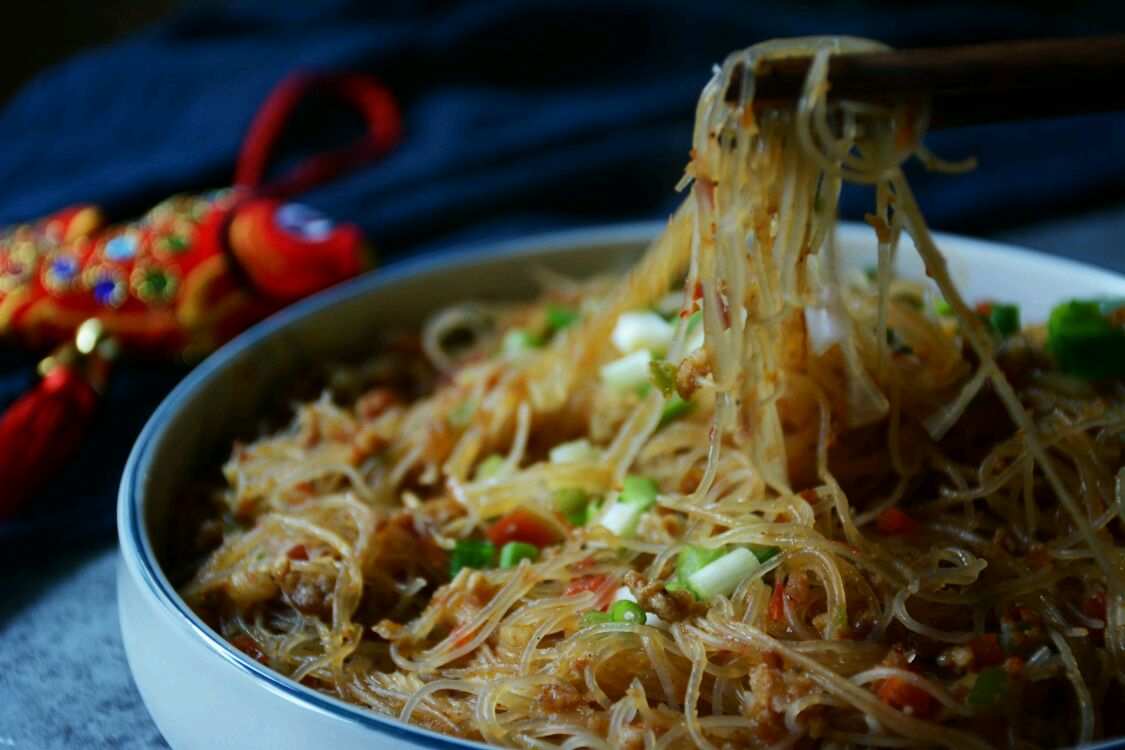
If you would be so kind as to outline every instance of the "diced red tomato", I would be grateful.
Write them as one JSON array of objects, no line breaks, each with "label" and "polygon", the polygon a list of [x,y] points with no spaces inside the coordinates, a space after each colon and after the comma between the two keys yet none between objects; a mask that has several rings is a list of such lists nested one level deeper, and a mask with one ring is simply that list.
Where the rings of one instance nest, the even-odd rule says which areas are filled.
[{"label": "diced red tomato", "polygon": [[604,610],[609,605],[613,592],[612,581],[610,577],[605,575],[586,575],[571,580],[564,593],[565,596],[572,596],[589,591],[599,594],[595,602],[596,609]]},{"label": "diced red tomato", "polygon": [[900,710],[910,709],[910,713],[920,718],[926,718],[932,715],[936,709],[936,701],[929,693],[902,679],[895,677],[891,677],[883,682],[878,691],[878,696],[880,700],[889,705]]},{"label": "diced red tomato", "polygon": [[487,533],[488,538],[498,549],[509,542],[516,541],[532,544],[541,548],[555,543],[558,539],[557,531],[550,522],[534,512],[520,508],[504,516],[494,523]]},{"label": "diced red tomato", "polygon": [[977,668],[991,666],[1000,666],[1004,660],[1004,654],[996,633],[987,633],[970,640],[966,645],[971,649],[974,655],[974,664]]},{"label": "diced red tomato", "polygon": [[307,547],[303,544],[298,544],[289,549],[287,553],[287,557],[292,560],[308,560],[309,558]]},{"label": "diced red tomato", "polygon": [[918,530],[918,523],[903,511],[895,507],[891,507],[882,511],[876,519],[876,527],[883,534],[890,535],[913,534]]},{"label": "diced red tomato", "polygon": [[230,644],[251,658],[264,665],[269,665],[269,659],[265,652],[253,638],[246,634],[239,634],[230,640]]},{"label": "diced red tomato", "polygon": [[774,589],[771,599],[769,611],[771,621],[779,622],[784,620],[784,607],[785,585],[783,576],[777,576],[775,579]]}]

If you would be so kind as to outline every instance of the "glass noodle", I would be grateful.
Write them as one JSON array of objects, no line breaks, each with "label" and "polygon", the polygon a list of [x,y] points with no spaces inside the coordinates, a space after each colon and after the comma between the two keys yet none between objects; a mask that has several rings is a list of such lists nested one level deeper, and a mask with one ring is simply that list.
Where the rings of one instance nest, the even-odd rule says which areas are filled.
[{"label": "glass noodle", "polygon": [[[644,257],[623,278],[549,281],[543,302],[506,305],[457,304],[432,317],[413,347],[385,348],[362,371],[379,386],[345,407],[330,395],[299,406],[291,426],[235,449],[200,535],[213,538],[183,595],[232,644],[298,681],[402,721],[497,745],[542,748],[1049,746],[1088,742],[1108,730],[1103,707],[1121,699],[1125,651],[1123,395],[1120,382],[1091,387],[1053,371],[1036,328],[999,340],[956,289],[901,169],[911,156],[933,169],[960,171],[924,150],[925,108],[828,100],[827,64],[832,53],[884,49],[851,37],[767,42],[730,55],[701,93],[681,206]],[[688,407],[669,420],[667,383],[618,388],[603,373],[617,359],[623,318],[670,305],[667,346],[653,358]],[[843,183],[870,185],[876,265],[869,280],[843,271],[833,232]],[[522,562],[449,570],[460,541],[489,539],[522,508],[552,540]],[[795,108],[754,101],[755,65],[786,55],[813,55],[803,94]],[[684,570],[686,554],[720,561],[739,551],[750,563],[719,590],[700,593],[698,580],[720,580],[717,567]],[[905,232],[922,258],[933,285],[896,280],[892,268]],[[621,510],[628,477],[647,477],[658,489],[650,508]],[[638,602],[644,622],[599,615],[616,598]],[[576,520],[557,506],[560,491],[591,500]],[[559,305],[579,319],[571,325],[549,323]],[[949,304],[946,318],[933,311],[935,295]]]}]

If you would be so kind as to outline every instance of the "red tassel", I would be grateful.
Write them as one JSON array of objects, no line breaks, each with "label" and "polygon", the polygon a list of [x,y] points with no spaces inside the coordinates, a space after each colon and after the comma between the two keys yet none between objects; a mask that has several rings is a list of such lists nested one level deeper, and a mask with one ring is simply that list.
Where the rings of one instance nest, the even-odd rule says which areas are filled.
[{"label": "red tassel", "polygon": [[81,372],[68,364],[56,364],[33,389],[16,400],[0,418],[0,521],[5,520],[18,510],[59,471],[66,465],[80,446],[90,427],[98,400],[96,390]]}]

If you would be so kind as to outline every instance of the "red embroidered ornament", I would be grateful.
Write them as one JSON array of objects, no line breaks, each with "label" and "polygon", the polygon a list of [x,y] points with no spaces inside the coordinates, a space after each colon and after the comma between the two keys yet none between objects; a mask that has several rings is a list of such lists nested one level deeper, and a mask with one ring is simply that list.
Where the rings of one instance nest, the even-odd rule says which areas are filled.
[{"label": "red embroidered ornament", "polygon": [[[0,230],[0,334],[32,349],[58,348],[40,365],[41,381],[0,415],[0,521],[13,514],[70,460],[90,426],[111,358],[120,350],[136,357],[201,357],[242,330],[292,302],[358,274],[364,268],[366,254],[361,230],[353,224],[338,224],[314,209],[285,201],[288,197],[331,179],[393,149],[400,137],[401,123],[393,97],[373,79],[361,74],[295,74],[275,89],[253,123],[240,154],[233,187],[199,195],[179,195],[165,200],[136,221],[107,227],[96,205],[70,207],[36,222]],[[356,109],[367,124],[365,136],[355,143],[313,156],[273,183],[264,184],[265,168],[295,104],[312,92],[327,93]]]}]

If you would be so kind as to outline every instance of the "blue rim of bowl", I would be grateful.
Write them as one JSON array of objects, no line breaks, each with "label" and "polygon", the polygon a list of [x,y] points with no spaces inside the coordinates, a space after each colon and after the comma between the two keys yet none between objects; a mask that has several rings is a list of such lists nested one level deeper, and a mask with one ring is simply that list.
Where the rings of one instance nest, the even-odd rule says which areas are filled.
[{"label": "blue rim of bowl", "polygon": [[488,745],[440,734],[339,700],[295,682],[242,654],[198,618],[172,587],[157,562],[144,525],[143,500],[143,478],[149,470],[154,448],[168,419],[230,359],[315,311],[324,310],[408,278],[450,266],[466,265],[516,255],[531,255],[557,248],[649,242],[665,226],[664,222],[636,222],[602,227],[561,230],[512,239],[482,239],[402,261],[324,291],[292,305],[236,337],[195,367],[163,400],[146,423],[129,454],[118,495],[117,524],[122,557],[131,573],[138,574],[142,583],[183,630],[195,636],[226,663],[256,679],[280,697],[303,704],[337,719],[355,722],[368,728],[431,748],[451,749],[484,748]]},{"label": "blue rim of bowl", "polygon": [[[519,255],[532,255],[558,248],[647,242],[655,238],[666,222],[644,221],[577,229],[565,229],[511,239],[482,239],[407,259],[324,291],[292,305],[236,337],[198,365],[164,399],[146,423],[127,459],[118,497],[117,520],[122,559],[184,631],[195,636],[227,664],[260,681],[271,692],[339,720],[348,721],[429,748],[461,750],[491,746],[437,733],[328,696],[295,682],[242,654],[198,618],[172,587],[157,562],[143,524],[142,478],[149,469],[153,448],[167,418],[231,358],[313,312],[323,310],[397,282],[447,266],[472,265],[477,262]],[[980,242],[1002,255],[1027,262],[1029,254],[1037,262],[1060,265],[1125,281],[1121,274],[1067,258],[1000,243],[935,233],[939,246],[945,240]],[[1104,739],[1084,750],[1113,750],[1125,748],[1125,737]],[[848,236],[863,230],[859,225],[842,225]]]}]

